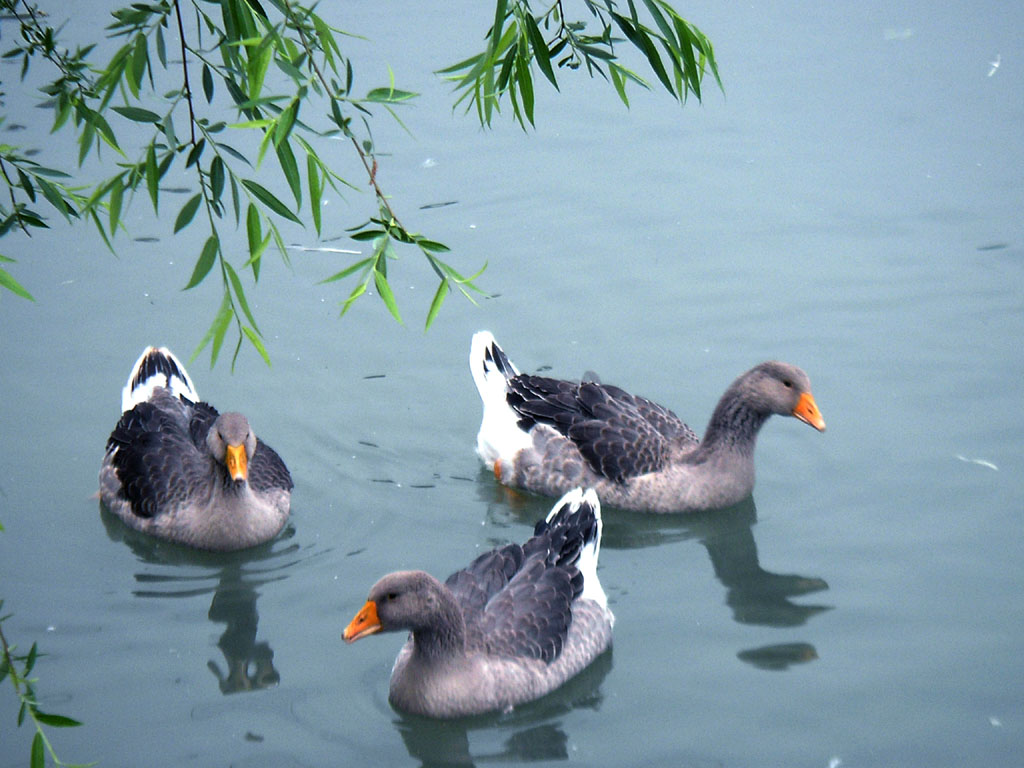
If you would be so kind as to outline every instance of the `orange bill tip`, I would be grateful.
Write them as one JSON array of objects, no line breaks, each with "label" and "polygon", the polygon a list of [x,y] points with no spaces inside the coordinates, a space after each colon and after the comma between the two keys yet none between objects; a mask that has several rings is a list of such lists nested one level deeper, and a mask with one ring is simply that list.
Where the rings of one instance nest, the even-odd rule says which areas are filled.
[{"label": "orange bill tip", "polygon": [[367,636],[379,632],[382,628],[377,612],[377,607],[375,601],[368,601],[356,615],[344,630],[342,637],[348,644]]},{"label": "orange bill tip", "polygon": [[804,392],[800,397],[798,402],[792,413],[793,416],[820,431],[825,431],[826,425],[821,413],[812,395],[808,392]]},{"label": "orange bill tip", "polygon": [[244,444],[239,445],[228,445],[226,449],[225,463],[232,480],[243,480],[247,479],[247,457]]}]

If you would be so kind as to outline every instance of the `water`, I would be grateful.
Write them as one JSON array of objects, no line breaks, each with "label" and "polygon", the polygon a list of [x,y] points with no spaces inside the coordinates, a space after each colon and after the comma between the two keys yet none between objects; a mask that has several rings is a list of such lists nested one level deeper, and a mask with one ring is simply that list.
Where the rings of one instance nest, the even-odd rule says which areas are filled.
[{"label": "water", "polygon": [[[187,357],[217,308],[216,285],[183,294],[198,243],[138,208],[115,260],[85,228],[3,239],[15,275],[38,298],[34,304],[0,297],[0,523],[0,572],[8,637],[25,649],[35,639],[47,654],[36,667],[42,706],[85,721],[83,728],[50,732],[61,758],[112,765],[242,765],[572,763],[590,766],[1017,765],[1023,744],[1021,451],[1024,309],[1022,11],[1002,4],[818,6],[800,2],[740,8],[701,3],[681,9],[714,40],[727,91],[679,110],[662,94],[637,95],[628,113],[600,85],[564,78],[562,96],[541,95],[535,134],[501,122],[489,133],[449,109],[448,91],[428,73],[465,55],[489,21],[489,9],[469,3],[440,18],[411,3],[392,3],[386,20],[369,5],[338,24],[373,36],[363,87],[385,83],[388,62],[400,83],[425,95],[404,117],[416,137],[378,120],[374,136],[388,151],[381,177],[408,225],[453,245],[453,263],[467,272],[489,263],[482,285],[499,295],[475,307],[452,296],[429,334],[419,331],[434,285],[412,253],[403,255],[395,287],[409,325],[401,329],[371,300],[334,319],[348,289],[315,283],[343,266],[335,256],[295,252],[291,270],[270,259],[252,299],[275,365],[245,352],[235,370],[190,366],[199,393],[223,409],[240,409],[289,464],[296,483],[291,523],[278,541],[239,555],[196,554],[133,536],[99,513],[95,479],[128,369],[146,343],[161,343]],[[608,511],[601,576],[617,616],[614,653],[551,698],[508,714],[446,725],[400,716],[386,702],[388,671],[403,638],[390,634],[345,647],[339,634],[380,574],[414,566],[443,577],[489,546],[524,538],[551,501],[502,491],[472,454],[480,408],[466,363],[472,331],[490,328],[522,369],[577,377],[586,370],[672,407],[699,431],[731,378],[764,358],[786,359],[807,369],[830,430],[821,435],[792,420],[770,420],[759,444],[754,499],[722,514],[679,520]],[[0,765],[24,765],[31,733],[16,727],[13,697],[0,694]],[[326,238],[358,220],[371,201],[355,193],[330,201]],[[25,109],[18,120],[45,129],[47,114]],[[312,233],[293,232],[293,242],[316,246]]]}]

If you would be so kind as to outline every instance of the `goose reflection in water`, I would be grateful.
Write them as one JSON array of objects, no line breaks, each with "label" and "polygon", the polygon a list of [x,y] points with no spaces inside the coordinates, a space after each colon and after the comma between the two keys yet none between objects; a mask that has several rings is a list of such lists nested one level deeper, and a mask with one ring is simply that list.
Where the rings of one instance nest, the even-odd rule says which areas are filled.
[{"label": "goose reflection in water", "polygon": [[280,674],[274,666],[274,653],[268,641],[257,640],[259,616],[257,610],[258,590],[263,584],[287,578],[285,570],[295,563],[298,544],[286,543],[295,533],[290,525],[272,542],[246,550],[224,553],[202,551],[159,540],[128,528],[100,504],[101,516],[110,540],[125,542],[141,563],[156,567],[133,575],[138,586],[131,594],[141,598],[188,598],[213,593],[207,616],[212,623],[226,625],[217,642],[225,669],[215,660],[208,660],[207,665],[223,694],[258,690],[274,686],[280,682]]},{"label": "goose reflection in water", "polygon": [[[519,763],[569,760],[570,754],[570,736],[566,732],[565,715],[576,709],[599,710],[603,702],[601,685],[613,666],[613,650],[604,653],[579,674],[543,698],[520,706],[507,713],[485,715],[448,721],[402,714],[393,721],[411,757],[419,761],[422,768],[465,767],[489,763]],[[491,743],[497,737],[498,743]]]},{"label": "goose reflection in water", "polygon": [[[652,515],[609,508],[604,517],[603,547],[607,550],[649,548],[690,540],[698,540],[707,550],[715,577],[726,589],[725,602],[737,623],[778,628],[791,628],[805,625],[812,617],[832,609],[831,605],[798,603],[792,599],[828,589],[828,583],[820,577],[770,572],[761,566],[753,529],[758,517],[753,498],[748,498],[733,507],[709,512],[683,515]],[[520,522],[528,521],[547,500],[517,491],[481,484],[482,492],[486,494],[489,521],[497,527],[507,527],[510,516]],[[805,641],[793,641],[741,650],[737,655],[740,660],[765,670],[783,670],[794,664],[809,662],[819,658],[815,646]],[[605,566],[610,572],[614,567],[612,557],[607,557]]]}]

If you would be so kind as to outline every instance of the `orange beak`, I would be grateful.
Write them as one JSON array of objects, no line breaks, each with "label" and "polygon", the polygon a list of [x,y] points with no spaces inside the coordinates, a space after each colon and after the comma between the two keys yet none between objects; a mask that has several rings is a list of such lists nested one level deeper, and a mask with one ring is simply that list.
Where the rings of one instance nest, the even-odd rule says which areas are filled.
[{"label": "orange beak", "polygon": [[826,427],[825,422],[820,412],[812,395],[808,392],[804,392],[800,397],[798,402],[792,413],[793,416],[820,431],[825,431]]},{"label": "orange beak", "polygon": [[244,444],[242,445],[229,445],[226,449],[226,453],[225,462],[230,475],[233,480],[247,480],[247,457]]},{"label": "orange beak", "polygon": [[348,644],[382,630],[382,626],[378,617],[376,603],[371,600],[366,603],[344,630],[342,637]]}]

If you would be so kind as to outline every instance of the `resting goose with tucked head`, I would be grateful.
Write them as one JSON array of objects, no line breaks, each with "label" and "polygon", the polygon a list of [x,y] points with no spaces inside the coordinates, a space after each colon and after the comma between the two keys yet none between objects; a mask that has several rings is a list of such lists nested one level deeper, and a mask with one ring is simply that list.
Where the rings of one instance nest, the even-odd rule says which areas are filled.
[{"label": "resting goose with tucked head", "polygon": [[593,491],[574,490],[560,499],[524,545],[510,544],[479,556],[470,566],[451,575],[444,584],[423,571],[402,571],[386,575],[371,588],[367,602],[345,629],[342,637],[349,643],[378,632],[410,630],[411,634],[394,663],[388,699],[397,710],[438,718],[452,718],[505,710],[548,694],[585,668],[611,645],[613,617],[596,573],[602,526],[599,501]]},{"label": "resting goose with tucked head", "polygon": [[287,521],[293,484],[288,469],[275,451],[255,437],[245,416],[239,413],[219,413],[213,406],[201,401],[185,368],[168,349],[148,347],[133,368],[122,394],[122,416],[109,438],[99,478],[101,500],[106,507],[129,526],[144,533],[197,548],[216,550],[235,550],[259,544],[275,537]]},{"label": "resting goose with tucked head", "polygon": [[826,425],[812,395],[808,377],[799,367],[776,361],[759,364],[736,379],[721,397],[710,419],[703,441],[669,409],[611,386],[589,381],[577,382],[520,374],[489,332],[478,332],[472,339],[470,367],[483,403],[483,417],[477,440],[477,452],[501,483],[553,496],[578,485],[595,488],[603,503],[619,508],[660,513],[694,512],[729,507],[750,495],[754,486],[754,450],[758,431],[771,414],[790,415],[823,432]]}]

